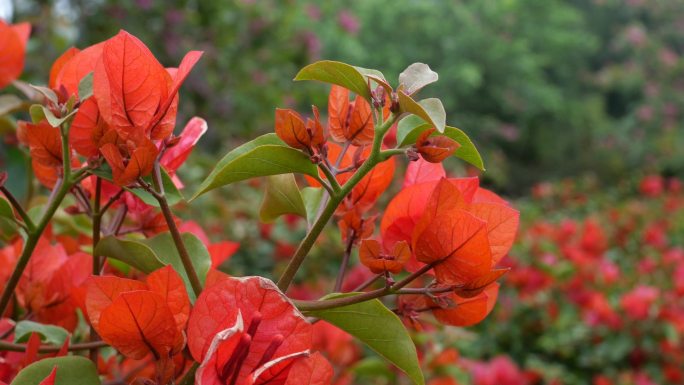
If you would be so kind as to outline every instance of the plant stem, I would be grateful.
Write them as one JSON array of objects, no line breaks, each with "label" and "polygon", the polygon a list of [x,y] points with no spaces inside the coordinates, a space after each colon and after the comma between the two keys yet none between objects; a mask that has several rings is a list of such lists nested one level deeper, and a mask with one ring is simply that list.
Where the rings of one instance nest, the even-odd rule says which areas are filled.
[{"label": "plant stem", "polygon": [[28,232],[31,232],[35,230],[35,225],[21,205],[18,201],[8,189],[4,186],[0,186],[0,191],[4,194],[7,199],[17,212],[22,219],[26,227]]},{"label": "plant stem", "polygon": [[101,233],[101,221],[102,217],[100,205],[101,196],[102,182],[101,178],[96,177],[95,194],[93,206],[93,223],[92,234],[93,256],[93,275],[99,275],[101,270],[101,263],[99,255],[95,251],[100,239]]},{"label": "plant stem", "polygon": [[[68,351],[77,351],[93,349],[108,346],[105,342],[101,341],[97,341],[95,342],[89,342],[85,343],[75,344],[68,346]],[[0,341],[0,351],[4,351],[25,352],[27,348],[26,344],[13,343],[5,341]],[[61,346],[46,345],[42,345],[39,349],[39,353],[54,353],[60,351]]]},{"label": "plant stem", "polygon": [[344,254],[337,277],[333,292],[340,292],[341,290],[349,261],[353,245],[356,237],[352,229],[348,238],[347,243]]},{"label": "plant stem", "polygon": [[308,233],[299,245],[288,265],[278,281],[278,286],[281,291],[285,292],[291,283],[304,260],[310,251],[318,237],[342,201],[362,179],[380,161],[379,156],[383,138],[387,131],[392,125],[398,116],[396,114],[392,114],[387,121],[375,129],[375,135],[370,155],[366,160],[342,187],[340,191],[331,195],[330,200]]},{"label": "plant stem", "polygon": [[401,281],[391,286],[387,286],[371,291],[352,296],[318,301],[294,301],[296,307],[301,311],[310,311],[323,310],[346,306],[375,299],[389,295],[400,294],[402,289],[416,279],[444,260],[439,260],[426,265],[417,271],[411,274]]},{"label": "plant stem", "polygon": [[155,197],[159,203],[162,212],[185,270],[189,279],[191,285],[196,296],[199,296],[202,290],[201,283],[192,263],[190,256],[184,243],[180,232],[174,220],[173,215],[166,199],[163,187],[159,159],[154,163],[153,179],[153,184],[156,191]]},{"label": "plant stem", "polygon": [[330,169],[324,162],[321,162],[318,166],[320,170],[324,173],[329,184],[332,189],[331,196],[333,193],[337,193],[340,191],[341,187],[336,179],[335,175]]},{"label": "plant stem", "polygon": [[[101,178],[97,177],[96,176],[95,193],[92,211],[93,224],[92,231],[93,261],[93,266],[92,275],[99,275],[102,269],[102,265],[100,256],[96,251],[101,235],[101,225],[102,215],[100,202],[101,198],[102,182]],[[94,342],[99,340],[100,338],[96,330],[90,325],[90,341]],[[96,362],[98,361],[98,352],[97,348],[92,348],[89,354],[91,361]]]}]

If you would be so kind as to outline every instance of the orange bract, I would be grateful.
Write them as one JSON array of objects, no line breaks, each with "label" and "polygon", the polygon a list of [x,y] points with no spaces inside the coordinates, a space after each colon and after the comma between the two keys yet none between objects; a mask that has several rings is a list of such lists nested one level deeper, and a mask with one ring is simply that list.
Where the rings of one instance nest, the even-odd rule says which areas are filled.
[{"label": "orange bract", "polygon": [[192,355],[201,364],[195,375],[195,383],[203,385],[222,385],[227,383],[239,385],[278,383],[282,384],[307,383],[300,380],[311,379],[311,384],[323,384],[328,372],[327,367],[317,358],[312,362],[297,363],[309,356],[312,340],[312,327],[271,281],[261,277],[247,277],[241,278],[223,277],[204,290],[195,303],[188,325],[189,348]]},{"label": "orange bract", "polygon": [[140,146],[134,148],[129,160],[125,163],[119,147],[111,143],[104,144],[100,149],[101,153],[111,167],[114,181],[117,185],[126,186],[134,182],[139,178],[150,174],[153,168],[155,160],[158,154],[158,149],[150,140],[143,138]]},{"label": "orange bract", "polygon": [[15,25],[9,25],[0,19],[0,52],[3,52],[0,56],[0,88],[4,88],[13,81],[18,78],[23,70],[25,57],[26,46],[30,33],[31,28],[29,23],[23,23]]},{"label": "orange bract", "polygon": [[92,276],[87,284],[86,305],[87,313],[93,327],[102,337],[104,341],[118,349],[123,354],[134,359],[140,359],[151,353],[157,360],[165,360],[182,349],[185,342],[184,331],[189,314],[190,303],[182,280],[170,265],[149,274],[145,283],[111,276]]},{"label": "orange bract", "polygon": [[330,134],[335,141],[342,143],[349,141],[356,146],[366,145],[372,143],[374,135],[374,127],[373,116],[370,105],[364,98],[357,96],[353,102],[349,102],[349,90],[333,84],[329,97],[329,124],[328,126]]},{"label": "orange bract", "polygon": [[[52,188],[62,173],[63,163],[62,152],[61,135],[58,128],[51,127],[45,120],[37,124],[21,121],[18,123],[17,134],[19,141],[27,145],[31,155],[32,168],[37,179],[47,187]],[[71,160],[71,166],[79,166],[79,161],[72,157]]]},{"label": "orange bract", "polygon": [[493,283],[476,296],[471,298],[464,298],[452,293],[440,298],[447,298],[455,306],[442,308],[435,303],[429,300],[432,304],[433,308],[432,313],[438,321],[444,324],[455,326],[471,326],[480,322],[492,311],[497,299],[499,287],[499,283]]},{"label": "orange bract", "polygon": [[122,31],[114,37],[103,43],[102,54],[95,67],[93,82],[93,93],[97,101],[100,112],[105,120],[125,139],[144,135],[144,131],[151,123],[159,106],[166,100],[172,80],[170,75],[141,41],[126,32]]},{"label": "orange bract", "polygon": [[164,300],[159,294],[148,291],[133,291],[122,293],[109,306],[103,310],[100,317],[98,332],[104,341],[113,346],[124,355],[133,359],[141,359],[151,353],[158,359],[169,354],[174,346],[178,333],[173,316]]},{"label": "orange bract", "polygon": [[288,109],[276,109],[275,116],[275,131],[279,138],[283,140],[287,144],[292,147],[304,150],[310,148],[312,140],[311,136],[307,131],[304,122],[299,115],[295,111]]},{"label": "orange bract", "polygon": [[[69,96],[78,94],[78,86],[83,77],[94,71],[97,62],[100,58],[102,53],[103,42],[84,49],[75,53],[73,48],[70,49],[58,59],[53,65],[49,86],[58,91],[63,87]],[[73,52],[73,56],[68,60],[64,61],[69,52]],[[56,72],[53,79],[52,72]]]},{"label": "orange bract", "polygon": [[426,161],[433,163],[439,163],[450,156],[460,147],[459,143],[448,137],[443,135],[431,136],[436,129],[432,127],[431,129],[425,130],[418,138],[416,142],[416,148],[421,155]]},{"label": "orange bract", "polygon": [[[493,193],[478,187],[478,178],[459,178],[428,182],[407,186],[389,203],[381,223],[381,233],[384,242],[392,243],[401,240],[412,241],[414,256],[405,267],[410,271],[416,271],[424,263],[442,264],[441,259],[454,261],[452,252],[463,257],[464,250],[473,251],[472,246],[478,243],[477,255],[470,255],[464,268],[471,271],[449,281],[455,284],[462,284],[474,277],[475,272],[486,272],[499,261],[508,251],[514,240],[518,224],[519,213]],[[472,239],[457,239],[465,231],[471,231]],[[436,243],[430,243],[425,239],[434,239]]]},{"label": "orange bract", "polygon": [[376,240],[364,240],[361,244],[359,251],[359,256],[361,263],[370,269],[374,274],[382,273],[386,271],[395,274],[399,273],[410,257],[411,253],[407,243],[403,241],[396,243],[390,252]]}]

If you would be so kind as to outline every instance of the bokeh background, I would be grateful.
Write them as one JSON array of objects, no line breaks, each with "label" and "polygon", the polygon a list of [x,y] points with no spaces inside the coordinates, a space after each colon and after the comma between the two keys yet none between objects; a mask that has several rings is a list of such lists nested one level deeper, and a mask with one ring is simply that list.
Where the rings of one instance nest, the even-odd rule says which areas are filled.
[{"label": "bokeh background", "polygon": [[[678,0],[390,0],[352,0],[341,2],[261,0],[224,1],[174,0],[4,0],[3,17],[34,25],[23,80],[44,84],[51,62],[70,46],[84,47],[111,37],[122,28],[144,41],[164,65],[174,66],[189,49],[205,50],[205,56],[182,88],[179,123],[195,115],[206,118],[210,128],[181,174],[191,190],[221,155],[240,143],[272,129],[275,106],[308,110],[310,104],[326,106],[327,86],[291,82],[298,69],[317,59],[330,59],[381,70],[391,80],[412,62],[428,63],[441,80],[424,91],[424,96],[437,96],[444,102],[449,122],[467,132],[481,151],[488,170],[482,176],[483,184],[512,199],[522,212],[520,240],[506,263],[514,269],[503,281],[502,294],[493,315],[475,328],[446,330],[425,352],[425,364],[435,384],[557,384],[684,384],[684,216],[681,180],[684,168],[684,1]],[[292,218],[265,225],[257,221],[260,185],[243,184],[200,199],[184,216],[207,225],[213,238],[230,238],[242,244],[226,269],[232,272],[271,275],[274,258],[279,264],[290,255],[305,227]],[[399,384],[396,374],[371,354],[337,348],[355,358],[336,363],[352,371],[349,384]],[[326,282],[316,282],[316,272],[331,272],[337,267],[317,252],[299,286],[313,293]],[[8,167],[21,169],[21,155],[3,144],[1,161]],[[339,246],[339,238],[332,230],[318,250]],[[472,173],[460,162],[448,163],[452,176]],[[25,184],[19,175],[10,181],[19,192]]]}]

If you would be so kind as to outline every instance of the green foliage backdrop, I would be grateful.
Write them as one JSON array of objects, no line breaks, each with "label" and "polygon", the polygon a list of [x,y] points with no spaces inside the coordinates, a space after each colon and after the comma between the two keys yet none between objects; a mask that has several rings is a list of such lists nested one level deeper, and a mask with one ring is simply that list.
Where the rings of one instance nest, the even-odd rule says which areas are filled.
[{"label": "green foliage backdrop", "polygon": [[684,166],[682,122],[684,53],[684,2],[625,0],[523,0],[473,1],[356,0],[343,2],[287,1],[243,1],[68,0],[56,2],[32,0],[15,2],[15,20],[30,20],[36,27],[28,61],[28,78],[40,73],[68,45],[84,46],[109,37],[122,27],[144,40],[165,65],[174,65],[189,48],[207,50],[207,54],[184,90],[183,116],[197,114],[206,117],[212,129],[202,144],[209,153],[227,149],[233,142],[271,130],[274,105],[300,106],[303,100],[323,101],[327,90],[316,84],[293,88],[291,80],[298,68],[319,58],[345,61],[369,68],[385,68],[387,76],[394,77],[410,63],[422,60],[440,73],[440,83],[429,92],[442,96],[450,119],[469,131],[491,164],[488,181],[511,193],[520,193],[539,180],[591,172],[608,183],[638,167],[667,174],[682,174]]}]

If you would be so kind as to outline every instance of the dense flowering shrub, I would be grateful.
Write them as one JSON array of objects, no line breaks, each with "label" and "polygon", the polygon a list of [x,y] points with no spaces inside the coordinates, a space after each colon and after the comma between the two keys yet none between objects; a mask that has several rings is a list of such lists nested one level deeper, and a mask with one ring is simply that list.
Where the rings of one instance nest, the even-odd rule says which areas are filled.
[{"label": "dense flowering shrub", "polygon": [[501,381],[497,384],[535,384],[539,383],[613,385],[679,384],[684,382],[682,334],[684,330],[684,274],[684,200],[680,180],[652,175],[608,192],[598,190],[589,183],[567,181],[536,188],[537,196],[523,207],[529,215],[522,225],[522,234],[518,247],[501,264],[512,268],[502,285],[498,306],[491,317],[477,328],[478,338],[456,345],[464,356],[472,358],[503,354],[513,357],[521,374],[518,380]]},{"label": "dense flowering shrub", "polygon": [[[417,93],[439,77],[425,64],[415,63],[402,72],[395,89],[380,72],[331,61],[316,62],[302,69],[294,80],[315,80],[332,83],[326,125],[316,106],[308,119],[290,109],[275,110],[275,133],[263,135],[236,148],[219,161],[191,199],[185,200],[177,171],[209,126],[195,116],[175,135],[180,87],[203,53],[190,50],[176,68],[164,68],[141,40],[122,30],[112,38],[81,50],[72,47],[53,63],[46,88],[7,78],[31,101],[10,107],[8,111],[31,105],[16,125],[16,139],[30,153],[32,174],[50,194],[46,199],[35,198],[24,204],[4,184],[9,174],[2,172],[0,209],[8,243],[2,250],[0,313],[0,381],[22,384],[128,383],[141,384],[326,384],[350,381],[343,365],[353,362],[358,352],[335,342],[357,339],[379,354],[417,385],[425,382],[416,347],[404,325],[418,326],[428,318],[445,325],[469,326],[483,320],[495,305],[499,278],[508,270],[496,267],[513,244],[518,225],[518,212],[496,194],[480,187],[478,178],[447,178],[440,162],[453,155],[483,169],[482,159],[464,131],[446,125],[445,110],[438,98],[417,99]],[[275,283],[262,276],[232,277],[218,269],[237,248],[235,242],[211,242],[199,224],[176,217],[172,210],[216,188],[259,177],[268,177],[261,214],[265,221],[286,215],[302,217],[308,229]],[[337,219],[344,249],[327,256],[339,266],[320,299],[288,290],[328,222]],[[392,181],[400,155],[410,160],[402,189],[383,211],[379,200]],[[10,65],[19,67],[24,50],[23,35],[8,27],[1,31]],[[357,246],[361,265],[351,271],[348,267]],[[375,220],[381,215],[380,231],[375,231]]]}]

